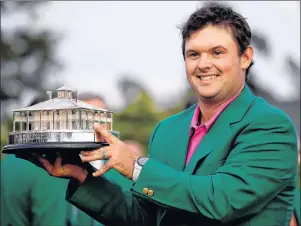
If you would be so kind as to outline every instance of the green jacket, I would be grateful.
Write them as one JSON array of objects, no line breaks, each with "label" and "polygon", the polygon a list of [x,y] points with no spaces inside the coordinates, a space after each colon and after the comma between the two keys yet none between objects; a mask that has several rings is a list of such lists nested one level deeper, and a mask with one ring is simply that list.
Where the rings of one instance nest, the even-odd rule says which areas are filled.
[{"label": "green jacket", "polygon": [[65,225],[67,219],[66,217],[67,205],[61,193],[63,189],[66,189],[67,184],[67,180],[50,177],[45,171],[37,167],[31,163],[21,159],[16,158],[14,155],[6,155],[2,161],[1,159],[1,225],[6,226],[10,225],[15,226],[50,226]]},{"label": "green jacket", "polygon": [[[99,226],[103,225],[92,218],[72,205],[66,202],[64,192],[67,188],[68,180],[51,177],[43,170],[33,164],[22,159],[19,159],[12,155],[6,155],[2,161],[1,159],[1,226],[62,226],[66,225],[73,226]],[[119,182],[123,188],[129,190],[132,184],[132,182],[122,176],[116,171],[113,170],[105,174],[110,178]]]},{"label": "green jacket", "polygon": [[185,161],[189,139],[190,124],[196,105],[176,115],[169,117],[157,125],[152,134],[149,145],[150,159],[145,165],[131,192],[123,192],[119,186],[109,182],[105,177],[94,178],[90,175],[80,187],[75,181],[70,180],[66,196],[67,200],[94,218],[109,225],[151,225],[188,225],[221,226],[225,225],[238,226],[288,226],[292,215],[294,194],[297,181],[297,137],[295,127],[287,115],[280,110],[268,104],[265,100],[254,96],[246,86],[240,95],[222,113],[205,136],[192,157],[186,168]]}]

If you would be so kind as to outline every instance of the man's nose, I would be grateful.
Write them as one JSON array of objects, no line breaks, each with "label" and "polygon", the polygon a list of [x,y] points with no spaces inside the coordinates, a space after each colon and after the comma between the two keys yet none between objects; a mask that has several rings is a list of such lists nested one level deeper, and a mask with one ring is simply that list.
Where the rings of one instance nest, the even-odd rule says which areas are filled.
[{"label": "man's nose", "polygon": [[212,62],[210,58],[207,54],[202,54],[202,55],[199,59],[197,66],[200,71],[206,70],[211,68],[212,66]]}]

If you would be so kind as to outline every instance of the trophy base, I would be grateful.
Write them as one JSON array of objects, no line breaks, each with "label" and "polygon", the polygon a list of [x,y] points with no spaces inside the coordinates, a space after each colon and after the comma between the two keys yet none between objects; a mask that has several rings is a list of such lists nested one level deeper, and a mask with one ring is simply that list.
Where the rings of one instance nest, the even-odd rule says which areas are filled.
[{"label": "trophy base", "polygon": [[105,146],[108,146],[109,144],[105,142],[49,142],[45,143],[31,143],[13,144],[9,144],[4,146],[2,150],[2,153],[7,154],[15,154],[36,153],[52,153],[79,154],[81,150],[82,151],[86,151],[98,149]]}]

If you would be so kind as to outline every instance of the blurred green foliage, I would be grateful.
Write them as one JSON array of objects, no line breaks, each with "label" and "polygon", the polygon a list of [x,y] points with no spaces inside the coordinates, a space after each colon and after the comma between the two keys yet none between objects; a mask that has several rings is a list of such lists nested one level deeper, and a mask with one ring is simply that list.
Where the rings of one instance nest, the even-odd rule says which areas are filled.
[{"label": "blurred green foliage", "polygon": [[184,105],[184,102],[175,107],[164,111],[159,111],[154,102],[146,91],[143,91],[138,94],[135,102],[127,106],[122,112],[114,114],[114,129],[120,131],[121,136],[120,136],[122,140],[133,140],[139,142],[147,153],[147,147],[150,135],[153,129],[156,125],[160,121],[169,116],[182,110]]}]

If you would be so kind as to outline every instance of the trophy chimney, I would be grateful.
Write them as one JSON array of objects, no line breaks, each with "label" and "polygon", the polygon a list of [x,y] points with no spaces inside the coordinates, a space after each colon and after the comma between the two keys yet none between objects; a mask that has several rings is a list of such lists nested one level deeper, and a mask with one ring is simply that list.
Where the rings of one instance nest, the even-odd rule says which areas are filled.
[{"label": "trophy chimney", "polygon": [[47,94],[49,99],[52,99],[52,91],[48,91],[46,92]]}]

